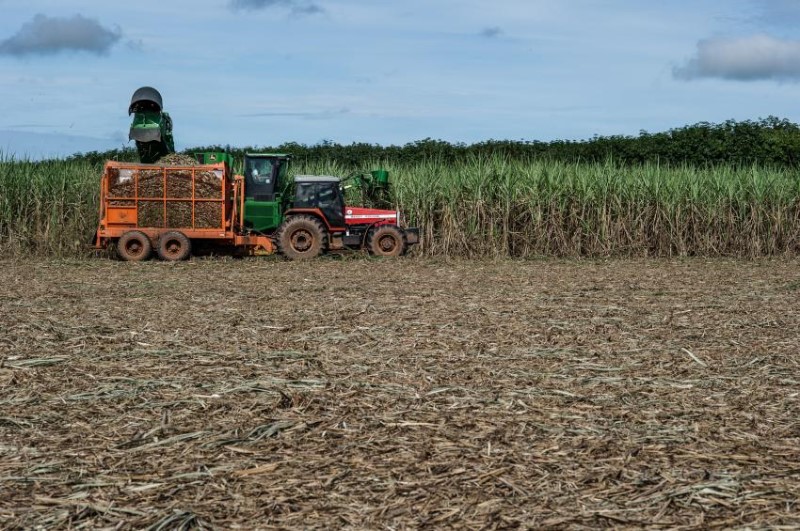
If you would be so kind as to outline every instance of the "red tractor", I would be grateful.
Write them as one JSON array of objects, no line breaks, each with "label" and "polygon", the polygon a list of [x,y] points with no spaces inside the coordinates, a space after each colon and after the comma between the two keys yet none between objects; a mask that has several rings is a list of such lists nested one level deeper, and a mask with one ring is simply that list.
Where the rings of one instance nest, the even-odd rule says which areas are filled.
[{"label": "red tractor", "polygon": [[294,180],[295,190],[293,199],[288,209],[284,211],[283,221],[276,230],[275,239],[279,253],[292,259],[313,258],[328,250],[355,249],[365,249],[376,256],[399,256],[405,254],[409,247],[419,242],[419,234],[416,228],[401,228],[400,211],[347,206],[344,201],[344,195],[340,179],[326,176],[297,176]]}]

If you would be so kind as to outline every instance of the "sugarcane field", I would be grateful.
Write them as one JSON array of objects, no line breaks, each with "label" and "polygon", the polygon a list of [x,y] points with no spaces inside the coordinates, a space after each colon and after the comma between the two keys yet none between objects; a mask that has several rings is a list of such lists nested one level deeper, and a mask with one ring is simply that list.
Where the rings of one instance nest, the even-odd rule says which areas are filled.
[{"label": "sugarcane field", "polygon": [[118,3],[0,2],[0,423],[0,530],[384,530],[800,529],[800,126],[796,91],[800,76],[800,3],[760,0],[649,3],[535,0],[366,2],[362,0],[218,0]]}]

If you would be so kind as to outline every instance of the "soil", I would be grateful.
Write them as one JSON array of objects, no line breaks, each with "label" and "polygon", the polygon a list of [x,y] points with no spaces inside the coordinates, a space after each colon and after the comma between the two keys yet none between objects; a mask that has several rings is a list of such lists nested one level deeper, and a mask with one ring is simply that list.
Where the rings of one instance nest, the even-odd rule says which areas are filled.
[{"label": "soil", "polygon": [[181,263],[93,261],[0,263],[0,528],[334,528],[708,528],[800,526],[800,366],[797,355],[800,325],[798,261],[476,261],[372,260],[357,258],[294,263],[270,259],[206,259]]}]

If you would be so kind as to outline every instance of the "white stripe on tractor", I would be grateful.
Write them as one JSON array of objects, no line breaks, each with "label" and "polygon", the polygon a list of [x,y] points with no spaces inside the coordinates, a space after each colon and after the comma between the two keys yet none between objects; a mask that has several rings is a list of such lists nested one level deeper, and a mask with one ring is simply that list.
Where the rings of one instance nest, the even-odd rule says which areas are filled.
[{"label": "white stripe on tractor", "polygon": [[383,214],[381,215],[346,215],[345,218],[348,219],[372,219],[376,218],[387,219],[396,219],[396,214]]}]

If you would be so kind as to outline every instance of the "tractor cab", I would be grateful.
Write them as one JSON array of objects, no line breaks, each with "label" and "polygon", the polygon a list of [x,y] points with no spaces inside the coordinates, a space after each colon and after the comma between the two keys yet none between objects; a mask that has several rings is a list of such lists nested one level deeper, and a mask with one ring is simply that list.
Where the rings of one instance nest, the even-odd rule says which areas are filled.
[{"label": "tractor cab", "polygon": [[247,228],[257,232],[268,232],[277,228],[282,221],[284,191],[289,183],[287,183],[288,168],[290,157],[284,154],[245,154],[244,159],[244,221]]},{"label": "tractor cab", "polygon": [[331,176],[315,176],[301,175],[295,177],[295,191],[292,209],[319,209],[331,227],[343,228],[346,226],[344,197],[339,179]]},{"label": "tractor cab", "polygon": [[280,194],[284,186],[288,170],[289,157],[285,155],[259,154],[246,154],[244,160],[245,194],[247,198],[257,201],[274,201],[276,196]]}]

